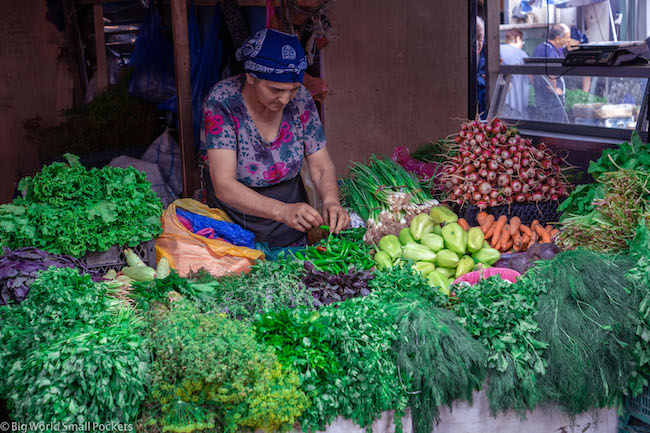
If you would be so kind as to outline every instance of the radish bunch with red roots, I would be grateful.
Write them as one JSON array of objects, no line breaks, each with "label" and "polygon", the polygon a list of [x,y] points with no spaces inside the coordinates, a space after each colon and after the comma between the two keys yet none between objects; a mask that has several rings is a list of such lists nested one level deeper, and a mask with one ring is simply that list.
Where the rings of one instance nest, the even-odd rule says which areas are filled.
[{"label": "radish bunch with red roots", "polygon": [[470,203],[481,209],[510,203],[537,202],[549,200],[557,200],[568,195],[569,185],[562,173],[560,166],[562,159],[553,155],[544,143],[534,146],[530,140],[520,136],[515,128],[507,125],[495,118],[491,122],[485,123],[475,120],[464,123],[454,139],[457,146],[451,150],[448,162],[443,167],[442,181],[448,192],[447,200],[460,205]]}]

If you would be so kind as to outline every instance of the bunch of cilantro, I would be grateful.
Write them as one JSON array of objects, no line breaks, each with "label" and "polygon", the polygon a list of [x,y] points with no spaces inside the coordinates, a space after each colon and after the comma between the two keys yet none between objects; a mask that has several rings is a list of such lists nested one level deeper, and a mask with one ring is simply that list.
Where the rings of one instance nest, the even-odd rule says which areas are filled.
[{"label": "bunch of cilantro", "polygon": [[32,178],[26,177],[18,184],[23,196],[14,200],[11,204],[0,205],[0,246],[12,248],[35,247],[57,254],[68,254],[75,257],[79,257],[90,251],[105,251],[115,244],[134,246],[157,237],[161,232],[162,203],[152,189],[144,173],[130,167],[125,169],[113,167],[86,169],[75,155],[65,154],[68,163],[54,163],[45,167]]}]

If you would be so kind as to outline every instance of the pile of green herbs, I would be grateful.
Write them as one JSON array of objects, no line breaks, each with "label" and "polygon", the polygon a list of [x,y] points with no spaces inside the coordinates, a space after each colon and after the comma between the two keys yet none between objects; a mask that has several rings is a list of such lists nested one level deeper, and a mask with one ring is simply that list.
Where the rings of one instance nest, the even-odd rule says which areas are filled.
[{"label": "pile of green herbs", "polygon": [[199,306],[204,311],[210,310],[223,312],[236,319],[247,321],[252,321],[256,315],[267,311],[291,308],[304,307],[308,309],[315,309],[315,299],[310,289],[305,286],[302,281],[303,265],[295,261],[284,258],[275,261],[261,261],[252,266],[249,274],[227,275],[217,279],[204,270],[190,275],[191,282],[191,290],[198,294]]},{"label": "pile of green herbs", "polygon": [[648,384],[647,378],[650,377],[650,230],[645,224],[639,223],[635,236],[630,243],[629,255],[635,262],[634,266],[625,274],[630,285],[639,292],[640,301],[637,308],[636,319],[637,326],[635,330],[636,336],[633,352],[637,368],[637,373],[632,375],[629,385],[630,395],[635,396],[641,393]]},{"label": "pile of green herbs", "polygon": [[149,316],[149,335],[153,356],[151,397],[157,410],[152,418],[162,427],[163,431],[182,432],[215,428],[219,431],[236,431],[242,429],[271,431],[288,430],[309,404],[309,400],[300,388],[300,381],[294,369],[279,364],[274,348],[256,341],[253,329],[249,323],[230,319],[224,313],[202,312],[191,302],[185,299],[175,300],[168,308],[151,309]]},{"label": "pile of green herbs", "polygon": [[586,92],[580,89],[569,89],[566,91],[565,102],[565,107],[567,111],[571,110],[575,104],[596,103],[606,103],[608,102],[606,98]]},{"label": "pile of green herbs", "polygon": [[105,251],[115,244],[133,246],[157,237],[162,231],[161,222],[162,204],[146,179],[146,174],[133,168],[123,168],[109,167],[87,170],[75,155],[66,154],[68,163],[54,163],[45,167],[32,178],[26,177],[18,184],[23,196],[8,204],[0,205],[0,246],[12,248],[34,247],[57,254],[67,254],[74,257],[79,257],[90,251]]},{"label": "pile of green herbs", "polygon": [[378,271],[368,285],[374,289],[368,296],[326,306],[317,312],[304,309],[271,311],[261,315],[255,323],[258,339],[276,348],[280,361],[300,371],[302,387],[313,402],[300,421],[303,429],[323,429],[340,414],[367,429],[386,410],[396,410],[396,428],[400,431],[402,411],[408,406],[412,407],[416,433],[430,432],[441,405],[449,405],[458,400],[472,401],[472,390],[480,388],[484,378],[486,352],[481,343],[473,339],[457,321],[453,313],[439,307],[447,304],[442,295],[431,290],[422,277],[406,268],[395,267]]},{"label": "pile of green herbs", "polygon": [[626,250],[628,242],[635,236],[637,225],[641,222],[647,225],[650,224],[650,173],[634,170],[626,169],[601,174],[598,178],[598,187],[593,189],[594,194],[588,207],[580,214],[568,216],[562,220],[562,230],[556,242],[560,246],[566,249],[581,247],[603,252],[621,252]]},{"label": "pile of green herbs", "polygon": [[609,406],[621,407],[624,395],[638,395],[647,384],[646,375],[650,369],[650,258],[646,252],[650,242],[650,233],[645,225],[640,225],[635,256],[605,254],[581,249],[563,252],[550,261],[541,261],[513,285],[493,276],[469,288],[456,287],[458,302],[454,307],[460,321],[474,337],[480,341],[488,352],[487,396],[493,416],[514,408],[521,416],[541,403],[558,404],[571,416],[597,408]]},{"label": "pile of green herbs", "polygon": [[281,357],[299,368],[302,382],[312,402],[301,418],[302,430],[322,430],[339,415],[369,429],[372,422],[380,417],[383,411],[396,410],[395,423],[401,432],[401,418],[408,403],[408,397],[403,388],[391,350],[392,345],[398,338],[397,328],[383,305],[377,305],[364,302],[366,298],[354,298],[342,303],[324,307],[316,315],[305,311],[294,315],[280,311],[269,312],[256,322],[258,339],[274,346],[288,343]]},{"label": "pile of green herbs", "polygon": [[147,344],[142,335],[143,322],[132,310],[125,307],[121,302],[109,299],[106,295],[111,288],[103,284],[95,284],[88,275],[81,276],[74,268],[52,268],[42,272],[31,285],[29,296],[19,305],[12,307],[0,306],[0,372],[4,378],[0,386],[0,396],[7,400],[12,419],[21,422],[52,423],[107,422],[130,423],[135,420],[145,399],[149,380]]},{"label": "pile of green herbs", "polygon": [[460,322],[474,338],[481,342],[488,353],[486,366],[489,371],[487,395],[493,415],[513,409],[522,414],[534,408],[541,400],[542,396],[537,383],[540,376],[544,375],[548,364],[543,355],[548,346],[539,335],[541,330],[536,318],[539,297],[546,289],[536,284],[534,280],[526,276],[522,277],[514,284],[502,279],[498,275],[480,281],[472,287],[456,287],[458,302],[454,307]]},{"label": "pile of green herbs", "polygon": [[[591,161],[587,171],[597,181],[602,174],[624,170],[636,171],[650,173],[650,146],[642,141],[637,133],[633,132],[629,143],[625,142],[614,148],[604,150],[600,158],[596,161]],[[597,182],[578,186],[558,208],[558,212],[564,212],[564,218],[571,216],[589,214],[594,208],[593,200],[602,198],[604,194],[603,186]]]},{"label": "pile of green herbs", "polygon": [[[628,256],[604,254],[585,250],[577,250],[560,253],[551,261],[538,264],[531,272],[531,277],[548,289],[540,296],[537,320],[541,331],[538,337],[549,345],[543,354],[548,362],[546,372],[538,381],[539,388],[544,392],[545,400],[556,402],[572,415],[593,409],[608,406],[622,407],[622,396],[628,393],[640,367],[635,347],[638,342],[637,329],[641,324],[640,307],[642,300],[647,296],[649,287],[631,283],[626,274],[634,267],[635,261]],[[639,391],[637,382],[636,389],[631,389],[632,394]]]},{"label": "pile of green herbs", "polygon": [[451,407],[455,401],[465,401],[471,404],[473,400],[473,391],[482,388],[485,376],[486,350],[480,342],[471,338],[452,312],[437,307],[420,297],[411,295],[401,300],[388,303],[387,309],[397,327],[399,338],[394,341],[392,349],[402,386],[411,385],[405,390],[408,395],[413,423],[413,428],[416,433],[428,433],[432,431],[435,422],[439,417],[439,407],[444,406]]},{"label": "pile of green herbs", "polygon": [[118,83],[108,88],[86,105],[64,112],[65,120],[60,124],[53,126],[44,125],[43,120],[37,117],[26,121],[24,125],[28,138],[36,144],[42,161],[49,161],[66,153],[85,155],[113,149],[138,148],[142,150],[156,139],[164,130],[164,124],[158,111],[154,105],[129,95],[128,90],[129,74],[125,74]]}]

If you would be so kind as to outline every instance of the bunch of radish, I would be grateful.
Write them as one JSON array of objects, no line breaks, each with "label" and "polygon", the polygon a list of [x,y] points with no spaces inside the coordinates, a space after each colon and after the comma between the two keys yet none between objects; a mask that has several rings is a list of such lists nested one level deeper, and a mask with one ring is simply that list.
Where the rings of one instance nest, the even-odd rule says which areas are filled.
[{"label": "bunch of radish", "polygon": [[520,203],[532,201],[558,200],[562,197],[568,195],[569,184],[564,177],[560,166],[562,159],[552,154],[543,143],[535,147],[530,140],[520,136],[515,127],[509,127],[496,118],[486,124],[477,120],[464,123],[455,138],[456,146],[452,151],[443,169],[442,181],[448,191],[447,200],[461,205],[466,203],[473,204],[482,210],[487,208],[515,202]]}]

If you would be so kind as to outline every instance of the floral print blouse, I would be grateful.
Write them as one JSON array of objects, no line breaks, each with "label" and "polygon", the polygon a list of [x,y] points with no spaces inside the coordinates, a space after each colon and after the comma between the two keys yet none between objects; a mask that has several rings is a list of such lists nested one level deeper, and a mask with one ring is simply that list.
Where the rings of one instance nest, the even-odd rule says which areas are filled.
[{"label": "floral print blouse", "polygon": [[204,101],[203,109],[204,121],[201,131],[201,156],[206,159],[208,149],[230,149],[237,152],[237,180],[250,187],[266,187],[283,181],[292,179],[299,174],[303,161],[303,157],[314,153],[326,145],[324,133],[314,101],[305,87],[301,86],[293,99],[285,106],[278,136],[271,142],[265,142],[261,137],[244,103],[241,91],[245,81],[245,75],[241,74],[218,82]]}]

